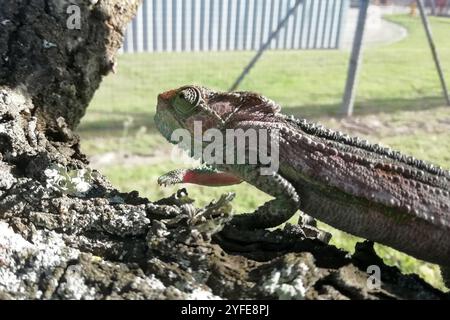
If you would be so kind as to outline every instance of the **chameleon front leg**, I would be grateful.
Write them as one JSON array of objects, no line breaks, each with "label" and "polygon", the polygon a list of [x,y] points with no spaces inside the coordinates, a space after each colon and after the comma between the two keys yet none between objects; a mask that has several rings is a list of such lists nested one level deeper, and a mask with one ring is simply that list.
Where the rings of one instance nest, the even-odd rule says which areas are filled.
[{"label": "chameleon front leg", "polygon": [[[275,197],[275,199],[267,202],[253,213],[237,215],[233,219],[232,223],[240,228],[251,229],[259,229],[275,227],[285,222],[291,218],[299,208],[299,197],[294,187],[285,179],[277,173],[270,175],[260,175],[258,167],[237,165],[229,166],[223,165],[221,171],[207,166],[193,169],[180,169],[171,171],[158,179],[158,183],[165,186],[181,183],[191,183],[199,185],[212,186],[224,186],[240,183],[244,180],[255,186],[262,191]],[[313,234],[317,234],[316,223],[312,217],[303,214],[298,223],[304,228],[309,228]]]},{"label": "chameleon front leg", "polygon": [[253,185],[262,191],[275,197],[275,199],[269,201],[258,208],[252,213],[241,214],[234,217],[231,223],[240,228],[247,229],[259,229],[275,227],[289,220],[296,212],[299,208],[300,202],[300,198],[292,184],[284,178],[279,173],[273,173],[270,175],[261,175],[258,167],[249,165],[225,165],[217,167],[227,172],[231,172]]}]

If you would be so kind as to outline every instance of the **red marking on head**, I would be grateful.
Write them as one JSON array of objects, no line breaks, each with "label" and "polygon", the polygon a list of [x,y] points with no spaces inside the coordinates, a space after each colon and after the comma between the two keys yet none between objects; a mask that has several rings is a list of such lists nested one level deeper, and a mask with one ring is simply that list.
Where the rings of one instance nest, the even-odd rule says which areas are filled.
[{"label": "red marking on head", "polygon": [[166,101],[166,102],[169,101],[174,98],[178,91],[179,90],[172,90],[159,94],[158,99],[160,99]]}]

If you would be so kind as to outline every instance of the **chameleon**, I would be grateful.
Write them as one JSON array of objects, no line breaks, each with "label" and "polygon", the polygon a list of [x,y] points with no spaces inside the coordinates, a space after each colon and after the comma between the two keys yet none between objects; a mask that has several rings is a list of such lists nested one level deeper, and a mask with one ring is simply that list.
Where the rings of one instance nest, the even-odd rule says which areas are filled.
[{"label": "chameleon", "polygon": [[266,175],[260,174],[260,164],[209,163],[199,168],[174,170],[159,178],[159,185],[171,185],[179,183],[191,183],[209,186],[231,185],[244,181],[274,197],[253,212],[235,215],[230,223],[237,228],[248,229],[261,229],[275,227],[287,221],[299,210],[312,219],[316,219],[350,234],[392,247],[416,258],[440,265],[444,275],[450,266],[450,171],[383,146],[325,128],[319,124],[281,113],[281,107],[272,100],[253,92],[219,92],[200,86],[190,85],[158,94],[155,118],[155,124],[162,135],[171,142],[171,135],[177,129],[182,129],[194,135],[194,122],[201,123],[202,132],[214,128],[223,132],[229,129],[278,130],[279,169]]}]

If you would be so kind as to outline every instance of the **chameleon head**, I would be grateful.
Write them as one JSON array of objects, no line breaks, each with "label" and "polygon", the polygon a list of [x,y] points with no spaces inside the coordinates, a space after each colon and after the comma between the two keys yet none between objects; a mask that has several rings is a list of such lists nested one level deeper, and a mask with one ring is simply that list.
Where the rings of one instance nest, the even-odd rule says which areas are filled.
[{"label": "chameleon head", "polygon": [[203,128],[206,124],[209,127],[216,127],[220,119],[214,119],[208,116],[208,102],[212,92],[206,88],[195,86],[185,86],[178,89],[170,90],[158,95],[158,99],[157,108],[155,116],[155,124],[164,137],[169,140],[174,130],[179,129],[186,129],[193,135],[194,121],[200,121]]},{"label": "chameleon head", "polygon": [[212,91],[206,88],[192,85],[193,86],[185,86],[159,94],[158,99],[157,109],[155,117],[155,123],[159,131],[169,140],[174,130],[179,129],[186,129],[192,134],[194,134],[194,124],[201,125],[202,134],[205,130],[212,128],[222,129],[232,122],[244,121],[250,119],[257,119],[264,120],[279,111],[279,106],[268,99],[255,93],[247,92],[239,92],[225,93]]}]

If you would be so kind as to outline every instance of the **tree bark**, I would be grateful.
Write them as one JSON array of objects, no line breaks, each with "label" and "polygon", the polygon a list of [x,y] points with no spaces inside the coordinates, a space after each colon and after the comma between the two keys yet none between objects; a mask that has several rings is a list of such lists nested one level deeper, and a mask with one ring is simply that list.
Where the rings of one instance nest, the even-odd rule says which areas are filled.
[{"label": "tree bark", "polygon": [[[360,244],[352,257],[332,246],[306,236],[300,227],[287,225],[283,230],[269,231],[264,230],[243,232],[223,227],[229,217],[231,196],[227,195],[205,208],[194,208],[182,190],[173,196],[155,203],[140,197],[137,192],[120,193],[98,172],[89,168],[85,157],[79,150],[79,139],[74,132],[103,76],[113,69],[116,53],[122,42],[124,29],[140,5],[138,0],[61,1],[57,0],[2,0],[0,14],[0,298],[11,299],[185,299],[202,298],[345,299],[414,298],[441,299],[445,295],[414,275],[402,275],[397,268],[386,266],[376,255],[370,243]],[[75,3],[81,10],[81,30],[67,29],[67,6]],[[381,285],[378,289],[367,284],[367,267],[375,264],[381,268]]]}]

